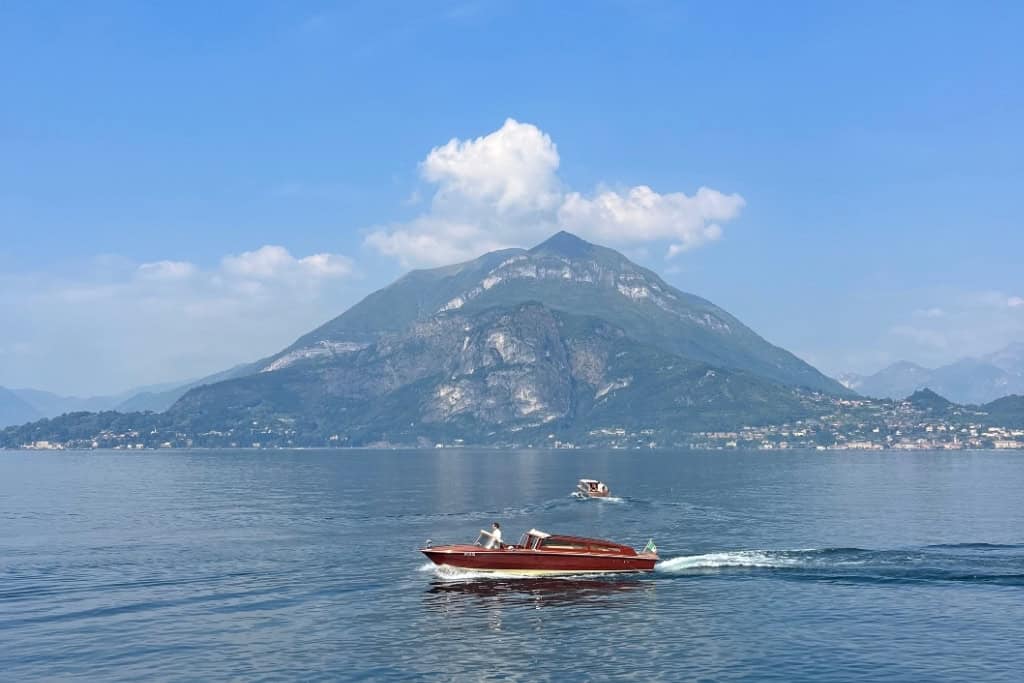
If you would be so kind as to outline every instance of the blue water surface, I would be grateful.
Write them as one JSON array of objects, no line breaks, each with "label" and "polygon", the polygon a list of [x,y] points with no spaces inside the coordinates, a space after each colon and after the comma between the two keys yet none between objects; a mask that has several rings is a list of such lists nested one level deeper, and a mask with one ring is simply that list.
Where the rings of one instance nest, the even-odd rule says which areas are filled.
[{"label": "blue water surface", "polygon": [[[1024,652],[1024,452],[899,453],[740,453],[601,451],[466,451],[260,451],[0,453],[0,671],[5,680],[87,679],[92,680],[599,680],[630,676],[639,680],[1021,680]],[[496,519],[509,539],[528,529],[597,536],[641,546],[653,537],[663,559],[651,575],[619,578],[497,579],[435,571],[416,550],[427,538],[440,542],[469,541]],[[579,502],[569,496],[578,477],[605,479],[616,499]]]}]

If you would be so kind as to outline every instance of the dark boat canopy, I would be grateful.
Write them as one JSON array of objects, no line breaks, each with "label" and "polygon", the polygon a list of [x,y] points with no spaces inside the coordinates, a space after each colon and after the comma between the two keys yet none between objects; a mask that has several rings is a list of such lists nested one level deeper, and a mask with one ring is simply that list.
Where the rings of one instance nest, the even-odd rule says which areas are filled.
[{"label": "dark boat canopy", "polygon": [[605,540],[574,536],[560,535],[546,535],[537,546],[539,549],[551,550],[612,553],[626,555],[636,555],[636,550],[629,546],[615,543]]}]

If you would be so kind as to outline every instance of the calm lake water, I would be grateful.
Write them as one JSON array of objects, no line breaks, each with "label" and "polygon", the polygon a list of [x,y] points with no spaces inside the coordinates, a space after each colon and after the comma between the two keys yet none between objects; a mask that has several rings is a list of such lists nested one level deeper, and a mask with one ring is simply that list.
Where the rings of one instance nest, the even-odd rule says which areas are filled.
[{"label": "calm lake water", "polygon": [[[5,680],[80,678],[94,680],[411,680],[598,680],[626,675],[648,680],[1020,680],[1024,660],[1024,453],[788,453],[510,452],[445,450],[414,452],[297,452],[0,453],[0,670]],[[528,528],[604,537],[641,546],[653,536],[663,559],[652,575],[631,578],[509,579],[439,576],[415,549],[424,542],[472,541],[492,520],[500,520],[508,539]],[[605,479],[619,500],[575,501],[568,494],[583,475]]]}]

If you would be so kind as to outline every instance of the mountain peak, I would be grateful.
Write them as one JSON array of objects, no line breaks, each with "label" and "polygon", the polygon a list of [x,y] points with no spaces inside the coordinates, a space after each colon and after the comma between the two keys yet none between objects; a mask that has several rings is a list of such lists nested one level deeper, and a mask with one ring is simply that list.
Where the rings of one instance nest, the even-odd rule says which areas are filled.
[{"label": "mountain peak", "polygon": [[875,374],[879,374],[887,372],[922,373],[928,373],[927,369],[913,362],[902,360],[904,361],[897,361]]},{"label": "mountain peak", "polygon": [[920,408],[945,408],[951,406],[952,403],[932,390],[927,387],[916,391],[907,398],[906,401]]},{"label": "mountain peak", "polygon": [[1001,349],[982,357],[981,360],[991,363],[1005,370],[1016,370],[1020,372],[1019,368],[1024,362],[1024,342],[1014,342]]},{"label": "mountain peak", "polygon": [[255,367],[265,373],[309,364],[313,375],[317,364],[341,362],[350,354],[373,348],[380,340],[411,332],[418,325],[448,324],[454,315],[473,320],[485,311],[509,308],[527,302],[538,302],[554,311],[601,319],[642,344],[689,361],[705,363],[718,368],[741,370],[786,386],[805,387],[833,394],[845,394],[849,391],[783,349],[772,346],[726,312],[710,302],[671,287],[659,277],[613,249],[591,243],[562,230],[528,251],[518,249],[493,252],[456,266],[413,272],[363,300],[340,316],[304,336],[276,355],[260,361]]},{"label": "mountain peak", "polygon": [[596,245],[586,241],[572,233],[563,230],[556,233],[543,242],[528,250],[534,254],[547,254],[568,257],[581,257],[590,255],[597,249]]}]

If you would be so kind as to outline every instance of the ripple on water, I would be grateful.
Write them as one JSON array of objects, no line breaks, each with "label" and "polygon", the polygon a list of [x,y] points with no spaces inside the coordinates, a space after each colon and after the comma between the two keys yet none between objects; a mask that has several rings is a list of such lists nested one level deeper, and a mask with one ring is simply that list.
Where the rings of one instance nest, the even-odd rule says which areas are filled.
[{"label": "ripple on water", "polygon": [[[581,654],[600,656],[601,676],[654,680],[747,678],[753,680],[1015,680],[1024,666],[1024,496],[1024,458],[1005,454],[916,454],[891,458],[852,453],[840,458],[816,454],[588,453],[497,453],[463,452],[76,454],[0,454],[0,669],[9,680],[145,680],[297,679],[560,680],[578,669]],[[514,535],[518,527],[610,538],[638,546],[654,536],[664,558],[650,574],[624,576],[522,577],[449,571],[423,562],[416,550],[425,538],[463,540],[496,518]],[[583,472],[613,483],[620,500],[579,502],[565,493]]]}]

